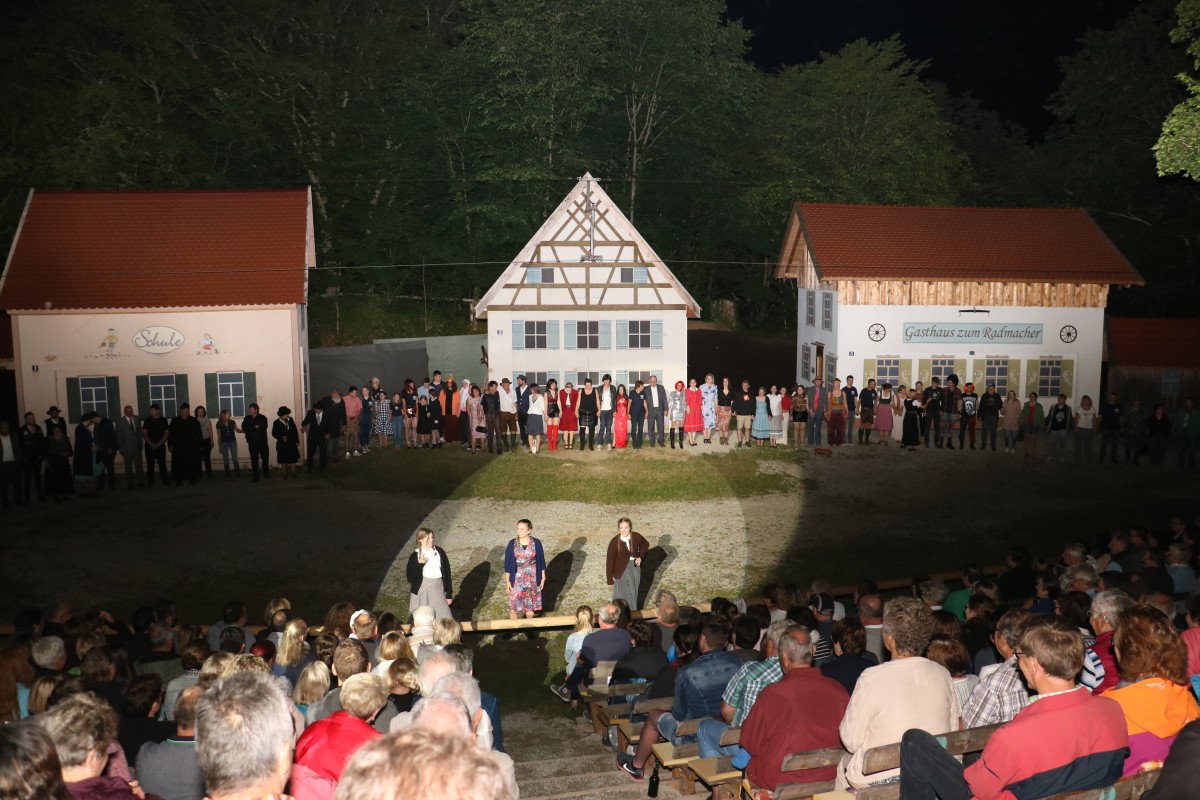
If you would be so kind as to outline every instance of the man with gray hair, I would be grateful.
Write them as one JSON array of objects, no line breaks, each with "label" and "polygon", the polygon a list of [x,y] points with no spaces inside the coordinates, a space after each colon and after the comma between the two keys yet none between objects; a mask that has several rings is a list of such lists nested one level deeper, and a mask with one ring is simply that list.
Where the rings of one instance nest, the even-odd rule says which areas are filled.
[{"label": "man with gray hair", "polygon": [[920,583],[918,587],[918,593],[921,600],[933,611],[940,610],[944,601],[948,595],[948,589],[944,582],[937,580],[925,580]]},{"label": "man with gray hair", "polygon": [[213,800],[241,800],[282,795],[291,769],[294,729],[287,699],[269,675],[252,672],[237,672],[222,679],[205,691],[198,704],[196,727],[197,754],[209,798]]},{"label": "man with gray hair", "polygon": [[622,612],[616,603],[610,601],[601,608],[599,615],[600,629],[586,636],[581,645],[578,663],[573,668],[564,684],[550,686],[550,690],[564,702],[578,701],[579,697],[578,687],[586,679],[589,672],[601,661],[615,661],[627,654],[632,647],[632,640],[627,630],[616,626]]},{"label": "man with gray hair", "polygon": [[[480,691],[477,681],[472,677],[460,672],[453,672],[442,677],[434,687],[434,696],[446,693],[458,698],[463,704],[467,711],[472,732],[472,738],[479,749],[491,751],[491,733],[488,718],[481,708]],[[520,793],[515,778],[515,766],[511,758],[507,754],[500,752],[493,752],[504,766],[506,775],[514,796]]]},{"label": "man with gray hair", "polygon": [[60,672],[66,667],[66,651],[63,639],[57,636],[45,636],[34,641],[31,647],[31,655],[34,662],[43,672],[54,673]]},{"label": "man with gray hair", "polygon": [[962,717],[965,728],[1008,722],[1029,703],[1029,693],[1020,671],[1016,649],[1021,636],[1033,618],[1028,612],[1022,609],[1014,609],[1007,612],[998,620],[992,643],[1003,660],[981,676],[981,681],[975,686],[963,707]]},{"label": "man with gray hair", "polygon": [[1060,577],[1059,581],[1060,587],[1064,593],[1075,591],[1083,592],[1093,598],[1097,595],[1099,578],[1096,569],[1085,563],[1081,563],[1068,568]]},{"label": "man with gray hair", "polygon": [[[418,673],[420,692],[423,698],[428,698],[434,693],[436,684],[445,676],[455,672],[458,668],[458,659],[455,654],[441,650],[433,653],[420,665]],[[389,722],[389,731],[393,733],[405,730],[412,725],[415,712],[415,707],[413,711],[399,713]]]},{"label": "man with gray hair", "polygon": [[425,696],[415,704],[411,713],[409,729],[419,729],[466,738],[473,737],[470,713],[461,699],[446,690]]},{"label": "man with gray hair", "polygon": [[[839,728],[849,702],[849,695],[841,684],[813,668],[813,647],[808,632],[797,626],[780,640],[779,655],[783,676],[780,681],[764,689],[742,725],[740,752],[735,756],[734,765],[747,768],[747,777],[757,786],[773,791],[785,778],[779,768],[789,753],[840,746]],[[787,773],[787,782],[829,781],[835,777],[837,766]]]},{"label": "man with gray hair", "polygon": [[[737,746],[720,746],[720,740],[723,733],[731,727],[740,726],[750,712],[761,692],[767,687],[782,679],[783,673],[779,653],[784,640],[803,630],[795,622],[786,619],[769,624],[763,643],[765,659],[758,661],[751,661],[742,666],[728,683],[722,695],[720,710],[721,720],[705,720],[701,722],[697,735],[701,758],[735,754]],[[803,632],[805,639],[811,641],[807,632]]]},{"label": "man with gray hair", "polygon": [[1101,694],[1117,686],[1120,680],[1117,667],[1114,646],[1115,630],[1122,614],[1135,604],[1125,592],[1117,590],[1107,590],[1096,594],[1091,609],[1090,624],[1096,635],[1095,643],[1087,649],[1080,681],[1095,694]]},{"label": "man with gray hair", "polygon": [[360,749],[350,761],[334,796],[335,800],[442,800],[446,798],[470,798],[474,800],[517,800],[516,785],[506,781],[500,753],[484,753],[461,737],[423,729],[415,729],[398,734],[379,738]]}]

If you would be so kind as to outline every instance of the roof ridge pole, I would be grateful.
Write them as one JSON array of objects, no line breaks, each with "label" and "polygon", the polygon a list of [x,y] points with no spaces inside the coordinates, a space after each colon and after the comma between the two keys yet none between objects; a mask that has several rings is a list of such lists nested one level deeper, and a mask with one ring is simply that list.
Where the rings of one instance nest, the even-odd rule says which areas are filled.
[{"label": "roof ridge pole", "polygon": [[585,184],[585,196],[584,211],[588,215],[589,229],[589,244],[588,255],[581,257],[581,261],[594,262],[599,260],[595,254],[595,235],[596,205],[591,198],[591,181],[599,182],[599,180],[592,177],[588,172],[581,179]]}]

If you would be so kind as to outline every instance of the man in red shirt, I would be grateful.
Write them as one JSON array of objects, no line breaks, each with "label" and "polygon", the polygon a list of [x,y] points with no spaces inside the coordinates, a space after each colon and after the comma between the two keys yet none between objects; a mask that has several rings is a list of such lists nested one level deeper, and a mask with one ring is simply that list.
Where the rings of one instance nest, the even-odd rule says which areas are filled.
[{"label": "man in red shirt", "polygon": [[[359,747],[382,734],[373,728],[372,721],[387,701],[388,691],[386,681],[380,676],[369,673],[360,673],[347,679],[340,691],[341,710],[308,726],[297,742],[295,753],[295,766],[307,769],[319,777],[336,781],[340,778],[347,762]],[[293,783],[303,772],[293,769]]]},{"label": "man in red shirt", "polygon": [[841,684],[813,668],[813,646],[808,632],[801,630],[784,637],[780,644],[780,660],[784,675],[782,680],[761,691],[742,727],[740,746],[750,757],[746,775],[754,785],[773,791],[781,781],[794,782],[833,781],[838,766],[790,772],[784,775],[780,770],[784,757],[791,753],[840,746],[839,727],[849,702],[849,695]]}]

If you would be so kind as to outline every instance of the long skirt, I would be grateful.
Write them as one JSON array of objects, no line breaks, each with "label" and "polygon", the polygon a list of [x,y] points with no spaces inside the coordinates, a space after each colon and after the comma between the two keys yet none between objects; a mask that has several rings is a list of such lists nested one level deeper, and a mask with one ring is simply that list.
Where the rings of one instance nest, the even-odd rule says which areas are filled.
[{"label": "long skirt", "polygon": [[613,581],[613,600],[624,599],[629,605],[632,610],[637,610],[637,599],[641,576],[641,568],[629,562],[621,576]]},{"label": "long skirt", "polygon": [[722,406],[718,405],[716,411],[717,411],[716,420],[716,429],[723,435],[728,434],[730,421],[732,414],[731,406]]},{"label": "long skirt", "polygon": [[410,615],[418,606],[426,605],[433,608],[435,619],[452,618],[450,607],[445,598],[441,578],[431,580],[427,579],[423,580],[419,591],[415,594],[410,594]]}]

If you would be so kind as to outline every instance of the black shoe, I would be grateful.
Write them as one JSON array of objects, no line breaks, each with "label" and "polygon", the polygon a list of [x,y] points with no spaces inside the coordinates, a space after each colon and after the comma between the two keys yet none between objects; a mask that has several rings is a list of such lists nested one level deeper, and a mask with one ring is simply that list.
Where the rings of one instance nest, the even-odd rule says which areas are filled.
[{"label": "black shoe", "polygon": [[643,780],[644,776],[644,770],[636,768],[633,764],[634,757],[625,753],[618,753],[617,758],[617,767],[637,781]]}]

